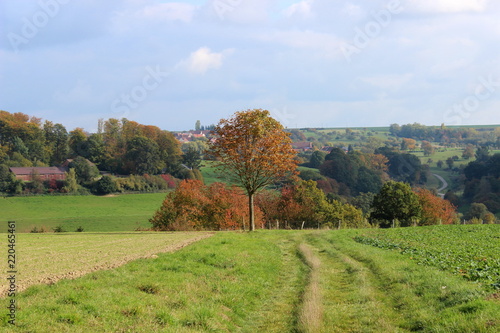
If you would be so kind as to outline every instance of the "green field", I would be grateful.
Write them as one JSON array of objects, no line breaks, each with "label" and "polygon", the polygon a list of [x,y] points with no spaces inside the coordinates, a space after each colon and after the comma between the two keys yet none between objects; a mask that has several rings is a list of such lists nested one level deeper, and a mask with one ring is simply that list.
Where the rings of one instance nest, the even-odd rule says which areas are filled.
[{"label": "green field", "polygon": [[202,166],[200,170],[202,174],[204,182],[206,185],[210,185],[216,182],[228,182],[227,178],[220,174],[215,166],[215,162],[211,161],[203,161]]},{"label": "green field", "polygon": [[[194,232],[162,233],[142,232],[119,232],[117,233],[58,233],[30,234],[18,234],[16,244],[17,249],[16,254],[20,259],[17,266],[19,282],[18,289],[22,290],[34,284],[47,283],[53,283],[64,278],[75,278],[97,270],[108,269],[120,266],[127,262],[140,258],[150,257],[159,253],[172,251],[198,240],[212,235],[214,233]],[[0,285],[0,295],[5,296],[7,288],[7,281],[2,279]],[[2,235],[2,240],[7,239],[6,235]],[[2,271],[8,271],[7,267],[3,267]],[[43,265],[39,263],[48,263]]]},{"label": "green field", "polygon": [[[74,231],[81,226],[88,232],[117,231],[132,231],[138,228],[150,228],[149,219],[160,206],[165,197],[166,193],[156,193],[152,194],[136,194],[100,197],[96,196],[47,196],[25,197],[10,197],[0,198],[0,221],[14,220],[18,223],[17,232],[28,232],[36,226],[39,230],[42,226],[51,233],[53,228],[61,225],[65,231]],[[2,223],[0,232],[6,232],[6,225]]]},{"label": "green field", "polygon": [[[358,243],[352,238],[367,234],[368,230],[343,230],[339,231],[260,231],[252,233],[222,232],[172,253],[162,253],[153,258],[136,260],[117,268],[95,272],[73,280],[63,280],[51,285],[35,285],[17,296],[17,327],[10,327],[5,316],[0,326],[6,332],[264,332],[498,332],[500,325],[500,303],[497,295],[480,283],[468,281],[458,274],[424,265],[395,251]],[[401,229],[423,242],[413,244],[426,249],[425,240],[433,243],[432,231],[455,234],[457,230],[475,230],[482,226],[443,226]],[[466,238],[461,245],[488,248],[500,246],[500,225],[487,227],[490,238],[480,241],[484,234],[477,232],[475,238]],[[38,236],[60,236],[27,234],[19,239],[27,243],[36,240],[40,243],[35,247],[51,246],[53,239]],[[66,256],[69,250],[58,246],[52,255]],[[85,234],[70,234],[66,237],[87,241]],[[51,260],[46,256],[40,262],[50,271]],[[378,235],[391,234],[393,230],[377,230]]]},{"label": "green field", "polygon": [[388,230],[371,230],[363,232],[363,235],[355,237],[358,242],[381,248],[394,250],[409,257],[419,264],[434,266],[473,281],[479,282],[493,289],[500,289],[500,227],[496,225],[470,225],[466,226],[437,226],[429,228],[419,228],[417,232],[411,228],[400,228]]}]

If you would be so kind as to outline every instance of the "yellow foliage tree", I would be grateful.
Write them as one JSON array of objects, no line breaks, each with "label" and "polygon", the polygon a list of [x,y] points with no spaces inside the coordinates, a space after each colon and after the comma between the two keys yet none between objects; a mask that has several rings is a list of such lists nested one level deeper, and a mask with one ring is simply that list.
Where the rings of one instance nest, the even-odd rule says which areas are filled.
[{"label": "yellow foliage tree", "polygon": [[271,117],[269,111],[260,109],[255,109],[235,113],[231,119],[222,119],[213,131],[215,137],[210,146],[210,152],[219,162],[220,169],[226,172],[233,178],[235,182],[245,190],[248,196],[250,231],[255,230],[254,213],[254,195],[261,189],[281,179],[291,176],[296,171],[296,163],[294,159],[296,152],[292,149],[290,135],[279,122]]}]

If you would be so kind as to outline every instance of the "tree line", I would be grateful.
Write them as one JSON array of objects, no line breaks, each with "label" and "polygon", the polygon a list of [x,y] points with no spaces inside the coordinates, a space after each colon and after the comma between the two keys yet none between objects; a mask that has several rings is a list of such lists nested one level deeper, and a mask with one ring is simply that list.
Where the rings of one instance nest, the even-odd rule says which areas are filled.
[{"label": "tree line", "polygon": [[[178,179],[201,178],[198,168],[199,152],[190,150],[183,154],[180,144],[171,132],[149,125],[143,125],[127,119],[117,119],[99,120],[97,133],[90,133],[81,128],[69,131],[61,124],[20,113],[10,113],[6,111],[0,111],[0,191],[14,194],[23,192],[38,193],[42,192],[49,193],[56,191],[74,193],[83,187],[98,193],[105,191],[105,188],[124,191],[137,188],[144,190],[163,189],[169,186],[168,180],[164,185],[159,175],[168,174]],[[32,176],[33,181],[29,183],[18,182],[8,171],[9,167],[35,167],[58,166],[68,159],[73,160],[68,167],[75,170],[75,175],[67,174],[67,182],[41,182],[36,174]],[[138,175],[126,181],[116,181],[113,186],[105,186],[96,182],[100,180],[100,171],[123,176]],[[110,182],[106,178],[103,183]]]},{"label": "tree line", "polygon": [[444,124],[440,126],[427,126],[417,123],[403,125],[395,124],[390,124],[390,134],[396,137],[402,138],[406,138],[423,141],[438,142],[444,145],[455,144],[465,145],[470,144],[480,146],[489,146],[491,147],[500,148],[500,128],[490,128],[486,127],[474,129],[467,127],[446,127]]},{"label": "tree line", "polygon": [[[391,181],[385,183],[369,204],[369,211],[365,212],[354,205],[327,197],[325,193],[318,188],[315,181],[298,180],[282,186],[280,190],[264,190],[256,193],[254,213],[256,228],[281,229],[324,228],[337,229],[350,228],[418,226],[459,223],[455,208],[450,202],[439,197],[429,190],[418,188],[411,188],[407,183]],[[196,180],[185,180],[172,192],[167,195],[162,205],[150,220],[154,230],[170,231],[207,230],[251,230],[246,193],[239,187],[218,183],[207,186]]]},{"label": "tree line", "polygon": [[[297,163],[296,154],[291,145],[291,133],[287,131],[265,110],[257,109],[237,113],[230,119],[222,119],[215,128],[214,139],[211,143],[209,154],[214,157],[222,171],[230,175],[239,188],[217,183],[207,186],[195,181],[184,181],[174,192],[170,193],[150,221],[156,230],[223,230],[246,229],[252,231],[256,227],[283,228],[348,228],[367,227],[376,225],[381,227],[441,224],[456,223],[456,211],[450,202],[439,197],[430,191],[416,187],[412,189],[409,183],[424,182],[420,160],[412,155],[382,149],[373,154],[365,154],[352,150],[348,152],[334,148],[328,155],[318,151],[312,153],[308,166],[319,168],[319,172],[301,172],[302,181],[294,173]],[[337,190],[344,188],[345,193],[335,192],[327,194],[321,188],[320,181],[336,184]],[[359,201],[365,210],[343,200],[352,192],[364,199]],[[405,182],[389,181],[391,175]],[[277,190],[268,189],[269,184],[275,186]],[[318,175],[318,179],[303,179]],[[245,199],[249,200],[248,205],[244,204]]]}]

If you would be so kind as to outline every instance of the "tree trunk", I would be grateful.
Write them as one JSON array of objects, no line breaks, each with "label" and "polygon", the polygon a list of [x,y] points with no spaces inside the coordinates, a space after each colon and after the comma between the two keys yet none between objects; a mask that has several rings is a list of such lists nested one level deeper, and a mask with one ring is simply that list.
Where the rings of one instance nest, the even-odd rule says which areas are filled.
[{"label": "tree trunk", "polygon": [[250,231],[254,231],[255,229],[254,212],[253,197],[254,195],[249,193],[248,195],[249,197],[249,225]]}]

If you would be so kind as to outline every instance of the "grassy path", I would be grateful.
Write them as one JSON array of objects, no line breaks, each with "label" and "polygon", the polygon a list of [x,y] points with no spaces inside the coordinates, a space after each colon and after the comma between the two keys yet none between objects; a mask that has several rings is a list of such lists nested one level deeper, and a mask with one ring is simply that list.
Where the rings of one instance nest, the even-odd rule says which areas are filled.
[{"label": "grassy path", "polygon": [[320,283],[320,274],[321,260],[309,245],[302,243],[299,247],[300,254],[303,256],[305,262],[310,269],[307,286],[302,297],[302,304],[299,316],[299,327],[301,331],[306,332],[311,332],[311,333],[320,331],[322,324],[323,316],[322,293]]},{"label": "grassy path", "polygon": [[62,280],[55,284],[34,286],[19,294],[17,300],[19,307],[16,327],[0,321],[0,331],[9,332],[224,332],[406,332],[497,332],[500,325],[500,303],[494,297],[486,298],[479,286],[454,275],[430,267],[418,265],[397,253],[357,243],[352,239],[359,231],[343,230],[339,231],[260,231],[253,233],[219,233],[171,253],[161,253],[154,257],[133,261],[111,270],[97,271],[74,280]]},{"label": "grassy path", "polygon": [[370,248],[354,242],[347,235],[356,231],[348,231],[344,233],[335,232],[325,233],[312,233],[307,236],[308,241],[318,250],[322,263],[322,291],[324,295],[324,311],[325,315],[321,332],[412,332],[416,331],[429,332],[497,332],[500,325],[500,302],[485,299],[479,287],[460,278],[432,268],[419,266],[410,260],[401,260],[401,255],[376,248]]},{"label": "grassy path", "polygon": [[319,234],[310,234],[308,240],[318,251],[322,263],[320,288],[323,294],[325,314],[322,326],[318,332],[396,332],[401,331],[393,325],[395,315],[392,310],[387,304],[387,296],[377,288],[373,272],[362,263],[347,255],[338,249],[332,246],[330,242]]}]

